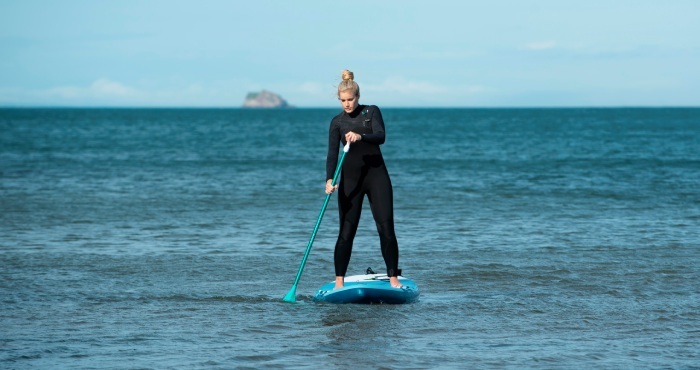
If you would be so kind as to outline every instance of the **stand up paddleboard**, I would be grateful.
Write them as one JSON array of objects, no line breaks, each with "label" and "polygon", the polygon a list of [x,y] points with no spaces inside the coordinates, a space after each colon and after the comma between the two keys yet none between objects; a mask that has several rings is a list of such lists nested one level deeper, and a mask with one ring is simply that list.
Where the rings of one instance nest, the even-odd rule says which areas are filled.
[{"label": "stand up paddleboard", "polygon": [[418,288],[414,281],[402,276],[397,277],[402,285],[402,288],[395,288],[391,286],[389,277],[385,274],[370,274],[349,276],[345,278],[344,287],[339,289],[334,289],[335,285],[334,281],[328,283],[321,286],[314,297],[314,301],[320,302],[337,303],[363,303],[365,304],[374,303],[399,304],[410,303],[417,300],[420,293]]}]

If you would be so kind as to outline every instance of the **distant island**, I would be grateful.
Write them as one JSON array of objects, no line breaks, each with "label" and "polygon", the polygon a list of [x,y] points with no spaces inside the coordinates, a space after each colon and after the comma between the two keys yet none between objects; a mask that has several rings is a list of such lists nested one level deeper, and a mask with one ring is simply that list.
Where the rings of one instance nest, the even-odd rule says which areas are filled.
[{"label": "distant island", "polygon": [[264,90],[258,92],[249,92],[242,106],[244,108],[288,108],[292,107],[283,99],[278,95],[274,93]]}]

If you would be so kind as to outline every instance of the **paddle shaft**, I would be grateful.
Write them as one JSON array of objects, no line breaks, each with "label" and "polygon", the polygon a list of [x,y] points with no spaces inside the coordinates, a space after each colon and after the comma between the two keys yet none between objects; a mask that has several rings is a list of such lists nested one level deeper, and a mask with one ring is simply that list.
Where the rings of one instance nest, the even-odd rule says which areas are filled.
[{"label": "paddle shaft", "polygon": [[[309,254],[327,207],[329,201],[333,193],[326,195],[324,202],[309,241],[294,282],[292,287],[284,300],[292,301],[296,298],[293,297],[307,260]],[[342,165],[348,150],[349,150],[349,142],[344,149],[334,174],[331,185],[335,186],[342,169]]]}]

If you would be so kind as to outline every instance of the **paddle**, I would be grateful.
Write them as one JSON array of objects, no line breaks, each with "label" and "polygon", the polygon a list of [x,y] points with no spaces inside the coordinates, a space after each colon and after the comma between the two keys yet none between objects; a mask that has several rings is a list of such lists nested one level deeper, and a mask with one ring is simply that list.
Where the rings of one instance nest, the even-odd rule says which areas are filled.
[{"label": "paddle", "polygon": [[[284,296],[283,300],[287,302],[296,302],[296,289],[302,273],[313,243],[332,193],[331,194],[327,194],[309,241],[294,282],[288,293]],[[348,142],[343,148],[343,153],[339,161],[332,180],[332,186],[336,185],[342,166],[345,157],[350,147],[350,143]]]}]

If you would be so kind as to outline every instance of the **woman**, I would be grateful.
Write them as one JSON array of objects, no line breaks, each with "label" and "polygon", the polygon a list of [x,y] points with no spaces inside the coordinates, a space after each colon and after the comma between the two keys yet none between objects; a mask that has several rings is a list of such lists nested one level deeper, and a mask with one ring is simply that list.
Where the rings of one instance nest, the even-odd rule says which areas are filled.
[{"label": "woman", "polygon": [[[382,255],[384,259],[392,287],[400,288],[398,262],[399,255],[398,244],[394,229],[392,185],[379,146],[385,142],[385,127],[379,107],[359,104],[360,90],[352,72],[345,70],[342,74],[343,81],[338,85],[338,97],[343,108],[342,112],[332,119],[329,132],[329,143],[326,170],[327,169],[326,194],[333,193],[337,188],[340,219],[340,229],[334,253],[336,279],[335,284],[336,289],[343,287],[348,265],[350,260],[353,242],[359,223],[364,196],[367,195],[379,235]],[[351,142],[351,147],[344,160],[340,184],[332,186],[332,180],[338,160],[340,141],[344,143]]]}]

